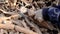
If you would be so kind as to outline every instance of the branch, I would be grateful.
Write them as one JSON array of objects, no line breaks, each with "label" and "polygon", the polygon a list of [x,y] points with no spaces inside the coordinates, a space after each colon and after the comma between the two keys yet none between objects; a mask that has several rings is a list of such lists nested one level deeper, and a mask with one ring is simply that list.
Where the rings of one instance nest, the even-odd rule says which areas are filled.
[{"label": "branch", "polygon": [[0,24],[0,30],[1,28],[4,29],[9,29],[14,30],[15,29],[17,31],[22,32],[28,34],[39,34],[37,33],[36,33],[28,29],[15,25],[11,24]]}]

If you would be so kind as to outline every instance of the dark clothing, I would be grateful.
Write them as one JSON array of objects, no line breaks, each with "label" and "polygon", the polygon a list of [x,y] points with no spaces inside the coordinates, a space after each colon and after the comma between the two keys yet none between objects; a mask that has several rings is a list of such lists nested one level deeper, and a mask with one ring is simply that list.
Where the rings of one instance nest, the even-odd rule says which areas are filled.
[{"label": "dark clothing", "polygon": [[43,14],[43,18],[46,20],[50,21],[51,23],[57,25],[60,29],[60,11],[59,7],[55,8],[57,7],[52,7],[48,8],[44,8],[42,14]]}]

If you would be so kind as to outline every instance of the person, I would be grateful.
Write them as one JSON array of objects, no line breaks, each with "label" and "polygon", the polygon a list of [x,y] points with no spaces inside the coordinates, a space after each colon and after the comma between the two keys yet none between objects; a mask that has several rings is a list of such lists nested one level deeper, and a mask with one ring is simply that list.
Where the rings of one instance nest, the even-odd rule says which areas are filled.
[{"label": "person", "polygon": [[[60,5],[58,5],[58,6],[46,8],[41,9],[35,12],[35,18],[39,20],[41,21],[39,22],[45,21],[49,21],[50,22],[54,25],[56,25],[59,29],[60,27]],[[45,23],[46,23],[47,22],[45,22]]]}]

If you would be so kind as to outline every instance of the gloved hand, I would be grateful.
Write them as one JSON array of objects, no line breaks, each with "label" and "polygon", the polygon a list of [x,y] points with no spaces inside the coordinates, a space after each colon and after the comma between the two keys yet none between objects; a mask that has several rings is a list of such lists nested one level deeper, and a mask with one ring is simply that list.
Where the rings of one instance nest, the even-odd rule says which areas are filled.
[{"label": "gloved hand", "polygon": [[[59,8],[51,7],[47,10],[46,11],[46,7],[43,12],[43,17],[46,19],[51,22],[51,23],[57,25],[60,29],[60,9]],[[49,19],[47,19],[47,18],[48,18]]]}]

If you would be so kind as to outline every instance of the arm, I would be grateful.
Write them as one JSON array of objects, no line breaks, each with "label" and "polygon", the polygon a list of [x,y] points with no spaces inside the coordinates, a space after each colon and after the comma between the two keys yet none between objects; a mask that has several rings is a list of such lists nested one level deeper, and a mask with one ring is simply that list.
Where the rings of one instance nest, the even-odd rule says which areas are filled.
[{"label": "arm", "polygon": [[48,23],[48,21],[46,21],[43,19],[42,10],[41,8],[40,10],[36,11],[35,15],[35,19],[40,22],[37,24],[39,24],[44,27],[52,30],[54,27],[50,24],[52,23]]}]

